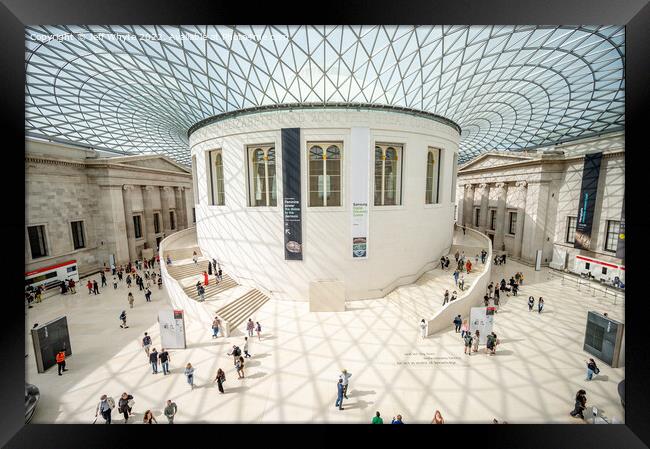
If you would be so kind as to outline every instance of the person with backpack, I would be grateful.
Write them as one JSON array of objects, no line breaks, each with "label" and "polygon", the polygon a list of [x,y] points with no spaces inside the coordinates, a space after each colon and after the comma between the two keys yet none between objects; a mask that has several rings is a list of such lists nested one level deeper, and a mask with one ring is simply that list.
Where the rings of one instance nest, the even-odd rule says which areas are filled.
[{"label": "person with backpack", "polygon": [[593,358],[591,358],[586,362],[587,364],[587,373],[585,381],[591,381],[594,375],[598,375],[600,371],[596,364],[596,363]]},{"label": "person with backpack", "polygon": [[220,368],[219,368],[216,375],[214,382],[217,382],[218,388],[221,394],[224,394],[223,384],[226,380],[224,371]]},{"label": "person with backpack", "polygon": [[463,336],[464,342],[464,353],[468,355],[471,355],[471,350],[473,339],[473,338],[470,332],[468,332]]},{"label": "person with backpack", "polygon": [[111,415],[112,411],[115,407],[115,403],[113,398],[108,396],[105,394],[101,396],[100,401],[97,406],[96,411],[95,417],[97,417],[100,412],[101,416],[105,419],[105,424],[111,424]]},{"label": "person with backpack", "polygon": [[238,356],[241,356],[241,351],[239,347],[235,345],[233,345],[232,351],[227,354],[228,355],[232,355],[233,357],[233,364],[236,365]]},{"label": "person with backpack", "polygon": [[128,328],[126,321],[126,317],[127,318],[125,310],[123,310],[120,315],[119,318],[120,319],[122,323],[120,326],[120,327],[124,329]]},{"label": "person with backpack", "polygon": [[576,394],[575,401],[574,410],[570,412],[570,415],[574,417],[578,416],[584,420],[583,412],[586,407],[586,390],[580,389]]},{"label": "person with backpack", "polygon": [[455,326],[455,332],[459,334],[460,330],[462,324],[461,315],[458,315],[455,319],[454,317],[453,323]]},{"label": "person with backpack", "polygon": [[146,331],[142,340],[142,347],[143,347],[147,357],[149,357],[150,353],[150,349],[152,342],[151,338]]},{"label": "person with backpack", "polygon": [[58,367],[58,375],[61,376],[63,371],[64,372],[68,370],[64,367],[66,366],[65,359],[65,350],[61,349],[56,355],[55,359]]},{"label": "person with backpack", "polygon": [[132,408],[134,404],[133,397],[134,396],[127,394],[125,391],[121,396],[118,402],[118,412],[122,414],[125,418],[124,423],[127,423],[130,416],[132,416]]}]

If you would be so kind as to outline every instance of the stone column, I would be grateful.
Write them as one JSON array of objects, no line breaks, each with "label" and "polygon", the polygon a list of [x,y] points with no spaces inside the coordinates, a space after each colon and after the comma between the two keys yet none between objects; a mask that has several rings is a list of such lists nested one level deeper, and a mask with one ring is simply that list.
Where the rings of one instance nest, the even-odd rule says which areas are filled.
[{"label": "stone column", "polygon": [[479,190],[481,197],[480,207],[480,211],[479,232],[485,233],[487,229],[488,225],[489,217],[489,191],[490,189],[489,184],[483,183],[479,185]]},{"label": "stone column", "polygon": [[514,242],[513,256],[517,258],[521,257],[522,246],[525,217],[525,208],[527,184],[527,181],[519,181],[515,183],[516,192],[515,195],[515,203],[517,210],[517,218]]},{"label": "stone column", "polygon": [[124,211],[126,227],[126,236],[128,244],[129,258],[133,263],[137,258],[136,252],[134,222],[133,218],[132,197],[132,193],[134,189],[134,185],[123,185],[123,191]]},{"label": "stone column", "polygon": [[494,248],[498,251],[504,249],[504,240],[506,216],[506,208],[507,186],[504,182],[500,182],[495,185],[497,192],[497,205],[496,220],[494,242]]},{"label": "stone column", "polygon": [[178,186],[174,188],[174,196],[175,196],[177,229],[179,230],[187,228],[186,217],[185,219],[186,214],[184,208],[183,193],[184,187]]},{"label": "stone column", "polygon": [[148,247],[155,250],[156,246],[155,232],[153,210],[153,202],[154,186],[143,186],[143,196],[145,237]]},{"label": "stone column", "polygon": [[161,199],[161,210],[163,226],[163,232],[165,235],[165,237],[171,234],[171,230],[169,214],[169,195],[170,187],[161,187],[160,191]]},{"label": "stone column", "polygon": [[473,226],[473,215],[474,189],[474,185],[470,184],[466,184],[465,189],[463,215],[463,221],[462,223],[466,226]]}]

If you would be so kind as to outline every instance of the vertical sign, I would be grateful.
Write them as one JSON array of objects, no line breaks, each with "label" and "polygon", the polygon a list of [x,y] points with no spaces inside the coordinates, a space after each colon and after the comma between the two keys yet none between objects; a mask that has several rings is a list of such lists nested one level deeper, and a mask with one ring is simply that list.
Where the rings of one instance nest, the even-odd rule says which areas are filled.
[{"label": "vertical sign", "polygon": [[352,215],[351,221],[352,257],[356,259],[365,259],[368,255],[368,234],[369,182],[370,132],[369,128],[361,127],[351,127],[351,138],[349,154],[351,170],[350,183],[351,201],[352,205],[351,210]]},{"label": "vertical sign", "polygon": [[619,231],[618,240],[617,244],[616,257],[622,259],[624,264],[625,254],[625,195],[624,195],[621,215]]},{"label": "vertical sign", "polygon": [[183,311],[181,310],[170,310],[168,309],[159,311],[158,320],[160,327],[161,346],[167,349],[186,349],[186,338]]},{"label": "vertical sign", "polygon": [[602,153],[586,154],[585,156],[579,206],[576,229],[574,248],[589,250],[591,249],[591,233],[593,222],[599,175],[602,157]]},{"label": "vertical sign", "polygon": [[302,260],[302,237],[301,214],[301,181],[300,158],[300,128],[281,128],[282,150],[283,188],[284,235],[285,260]]},{"label": "vertical sign", "polygon": [[486,344],[488,334],[492,333],[493,329],[494,314],[495,308],[493,307],[472,307],[470,310],[470,331],[473,338],[475,335],[475,331],[479,330],[479,344]]}]

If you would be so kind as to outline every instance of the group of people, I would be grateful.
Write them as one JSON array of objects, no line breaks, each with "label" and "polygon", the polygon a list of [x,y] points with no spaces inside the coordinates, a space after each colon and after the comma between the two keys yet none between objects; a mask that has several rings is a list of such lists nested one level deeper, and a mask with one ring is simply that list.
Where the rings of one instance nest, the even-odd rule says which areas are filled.
[{"label": "group of people", "polygon": [[455,301],[457,298],[457,292],[454,290],[450,298],[449,290],[445,290],[445,292],[443,296],[443,302],[442,304],[443,306],[447,304],[448,303]]},{"label": "group of people", "polygon": [[[439,410],[436,410],[433,418],[431,424],[444,424],[444,420]],[[377,411],[370,424],[384,424],[383,420],[379,411]],[[399,414],[392,418],[391,424],[404,424],[402,416]]]},{"label": "group of people", "polygon": [[[203,283],[199,280],[196,284],[197,294],[199,297],[199,301],[201,302],[205,301],[205,286],[209,286],[209,278],[214,273],[216,285],[223,280],[223,273],[219,263],[213,258],[212,261],[208,261],[208,269],[205,271],[203,271]],[[193,254],[193,259],[195,264],[198,264],[198,259],[197,254],[195,251]]]},{"label": "group of people", "polygon": [[501,255],[495,255],[494,260],[494,265],[502,265],[506,264],[506,255],[505,253]]},{"label": "group of people", "polygon": [[[106,424],[111,424],[112,420],[112,412],[117,405],[112,397],[102,394],[96,408],[95,421],[100,413]],[[128,419],[134,415],[133,408],[135,403],[133,395],[123,392],[117,404],[118,413],[124,415],[124,424],[128,423]],[[175,415],[177,414],[178,408],[175,402],[167,399],[163,412],[169,424],[173,424]],[[148,424],[156,424],[158,423],[150,409],[144,412],[143,419],[143,423]]]}]

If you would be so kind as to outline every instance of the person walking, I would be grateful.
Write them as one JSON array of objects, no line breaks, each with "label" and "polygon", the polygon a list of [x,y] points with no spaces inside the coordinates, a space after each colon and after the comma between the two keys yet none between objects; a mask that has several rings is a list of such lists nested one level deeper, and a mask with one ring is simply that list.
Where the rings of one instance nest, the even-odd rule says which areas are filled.
[{"label": "person walking", "polygon": [[187,363],[184,373],[186,375],[187,379],[187,383],[191,386],[191,390],[195,389],[194,388],[194,376],[195,368],[192,367],[191,363]]},{"label": "person walking", "polygon": [[427,324],[425,320],[426,319],[422,319],[419,326],[420,326],[421,336],[423,339],[426,338]]},{"label": "person walking", "polygon": [[111,262],[111,266],[112,274],[114,277],[116,274],[116,267],[113,262],[112,264]]},{"label": "person walking", "polygon": [[124,392],[118,401],[118,412],[124,415],[124,421],[125,425],[128,421],[128,419],[132,414],[132,408],[134,403],[133,396],[125,392]]},{"label": "person walking", "polygon": [[65,368],[66,364],[65,359],[65,351],[66,350],[62,349],[56,354],[55,360],[57,364],[58,368],[58,375],[61,376],[63,372],[68,370]]},{"label": "person walking", "polygon": [[468,320],[466,319],[464,320],[463,321],[461,327],[461,338],[462,338],[467,334],[469,333],[469,327]]},{"label": "person walking", "polygon": [[455,326],[455,332],[458,333],[459,333],[461,328],[462,322],[461,315],[458,315],[455,319],[454,317],[453,323]]},{"label": "person walking", "polygon": [[473,338],[472,347],[472,352],[478,352],[479,341],[480,339],[480,334],[479,330],[476,330]]},{"label": "person walking", "polygon": [[456,300],[457,298],[457,292],[455,291],[454,290],[450,299],[450,302],[452,302]]},{"label": "person walking", "polygon": [[234,345],[233,346],[232,351],[226,354],[228,355],[232,355],[233,357],[233,364],[236,365],[237,363],[238,357],[242,356],[241,355],[241,350],[238,346]]},{"label": "person walking", "polygon": [[529,312],[530,311],[532,311],[534,304],[535,300],[533,296],[529,296],[528,303]]},{"label": "person walking", "polygon": [[544,305],[544,301],[542,297],[540,297],[538,301],[538,313],[541,314],[541,312],[543,309]]},{"label": "person walking", "polygon": [[455,253],[455,255],[454,255],[456,263],[460,262],[459,261],[459,257],[460,257],[458,249]]},{"label": "person walking", "polygon": [[341,375],[339,376],[342,381],[344,389],[343,394],[346,400],[347,399],[348,399],[347,393],[349,385],[349,378],[353,375],[346,370],[348,369],[343,369]]},{"label": "person walking", "polygon": [[460,270],[456,269],[453,274],[455,285],[458,286],[459,271]]},{"label": "person walking", "polygon": [[147,424],[153,424],[153,423],[157,424],[157,421],[153,415],[154,414],[150,411],[152,410],[147,410],[144,415],[143,420],[144,423]]},{"label": "person walking", "polygon": [[146,288],[144,296],[145,296],[146,302],[151,302],[151,294],[152,294],[148,287]]},{"label": "person walking", "polygon": [[128,328],[126,321],[126,317],[127,318],[125,310],[123,310],[120,315],[119,318],[120,319],[122,323],[120,326],[122,329]]},{"label": "person walking", "polygon": [[223,384],[226,380],[224,371],[220,368],[219,368],[216,375],[214,382],[217,382],[218,388],[221,394],[224,394]]},{"label": "person walking", "polygon": [[391,424],[404,424],[402,420],[402,417],[399,413],[396,417],[393,417]]},{"label": "person walking", "polygon": [[484,295],[484,303],[485,307],[488,307],[489,305],[489,297],[486,293],[486,295]]},{"label": "person walking", "polygon": [[197,264],[198,262],[198,257],[196,251],[193,251],[193,255],[192,258],[194,263]]},{"label": "person walking", "polygon": [[444,420],[439,410],[436,410],[434,414],[434,417],[431,424],[444,424]]},{"label": "person walking", "polygon": [[443,306],[449,302],[449,291],[447,290],[445,290],[443,301]]},{"label": "person walking", "polygon": [[253,333],[255,325],[251,318],[250,317],[247,323],[246,328],[248,332],[248,336],[253,336]]},{"label": "person walking", "polygon": [[129,274],[127,274],[126,278],[127,288],[131,289],[132,279],[130,274]]},{"label": "person walking", "polygon": [[138,286],[140,291],[143,291],[144,289],[144,282],[142,277],[138,275],[136,275],[136,279],[137,283]]},{"label": "person walking", "polygon": [[486,344],[487,354],[492,355],[492,352],[494,348],[495,344],[494,336],[492,334],[488,334]]},{"label": "person walking", "polygon": [[142,347],[143,347],[147,357],[149,357],[150,353],[150,348],[152,344],[152,342],[151,338],[146,331],[142,340]]},{"label": "person walking", "polygon": [[586,407],[586,390],[580,389],[576,394],[575,401],[574,410],[570,412],[570,415],[574,417],[579,417],[585,420],[583,413]]},{"label": "person walking", "polygon": [[495,288],[494,291],[494,299],[495,305],[497,305],[499,300],[500,300],[500,292],[499,288]]},{"label": "person walking", "polygon": [[371,424],[383,424],[383,420],[380,415],[380,411],[376,411],[376,415],[373,418]]},{"label": "person walking", "polygon": [[159,276],[157,280],[157,284],[159,289],[162,289],[162,276]]},{"label": "person walking", "polygon": [[344,388],[343,383],[343,381],[340,377],[337,384],[337,399],[335,404],[336,405],[334,406],[339,408],[339,410],[344,410],[343,405]]},{"label": "person walking", "polygon": [[114,290],[116,290],[118,286],[117,279],[114,275],[113,280],[113,284]]},{"label": "person walking", "polygon": [[100,397],[100,401],[97,406],[96,411],[95,417],[97,417],[100,412],[101,416],[105,419],[105,424],[111,424],[111,417],[112,409],[115,408],[115,403],[113,397],[108,397],[105,393]]},{"label": "person walking", "polygon": [[133,308],[134,298],[131,292],[129,292],[128,295],[128,302],[130,306],[130,308]]},{"label": "person walking", "polygon": [[93,292],[95,295],[99,294],[99,286],[97,281],[95,279],[93,282]]},{"label": "person walking", "polygon": [[258,340],[261,341],[261,330],[262,332],[261,324],[258,322],[256,322],[256,331],[258,336]]},{"label": "person walking", "polygon": [[118,280],[121,282],[123,281],[123,272],[120,266],[120,270],[117,273]]},{"label": "person walking", "polygon": [[204,280],[203,285],[208,286],[209,284],[209,280],[208,275],[206,271],[203,272]]},{"label": "person walking", "polygon": [[165,375],[169,374],[169,365],[170,357],[166,349],[162,348],[160,354],[159,352],[158,357],[162,367],[163,373]]},{"label": "person walking", "polygon": [[488,297],[491,298],[492,298],[494,289],[494,283],[492,282],[491,281],[487,288],[488,290]]},{"label": "person walking", "polygon": [[149,360],[152,367],[152,374],[157,374],[158,372],[158,353],[154,347],[153,349],[149,354]]},{"label": "person walking", "polygon": [[106,277],[104,271],[103,271],[100,273],[101,277],[101,285],[102,287],[107,286]]},{"label": "person walking", "polygon": [[462,275],[461,274],[460,279],[458,282],[458,286],[462,292],[463,290],[464,292],[465,280],[464,275]]},{"label": "person walking", "polygon": [[471,351],[473,339],[471,333],[467,332],[464,336],[463,338],[464,342],[464,353],[468,355],[471,355]]},{"label": "person walking", "polygon": [[244,359],[241,355],[240,357],[238,357],[235,363],[236,371],[237,369],[238,377],[239,379],[243,379],[245,377],[244,374]]},{"label": "person walking", "polygon": [[591,358],[586,362],[587,364],[587,370],[586,381],[591,381],[594,375],[598,375],[600,371],[596,364],[596,363],[593,358]]},{"label": "person walking", "polygon": [[244,356],[244,357],[249,358],[252,356],[249,353],[249,346],[248,337],[245,337],[245,342],[243,346]]},{"label": "person walking", "polygon": [[493,331],[491,334],[493,343],[491,349],[491,355],[495,355],[497,346],[501,343],[500,342],[497,336]]},{"label": "person walking", "polygon": [[171,401],[172,400],[167,400],[166,405],[164,409],[164,414],[167,418],[168,420],[168,424],[174,424],[174,419],[175,415],[177,412],[177,407],[176,403]]},{"label": "person walking", "polygon": [[200,298],[199,300],[200,302],[204,302],[205,300],[205,290],[203,286],[199,284],[198,289],[198,293]]},{"label": "person walking", "polygon": [[207,271],[209,276],[211,276],[213,273],[212,263],[209,260],[208,262],[208,269]]},{"label": "person walking", "polygon": [[93,291],[93,284],[91,280],[88,280],[87,284],[86,285],[88,289],[89,293],[89,295],[91,295]]},{"label": "person walking", "polygon": [[170,256],[171,255],[168,255],[166,261],[167,265],[171,265],[172,264],[172,260]]},{"label": "person walking", "polygon": [[465,265],[465,267],[468,275],[469,274],[471,273],[472,265],[471,261],[468,259]]},{"label": "person walking", "polygon": [[216,317],[215,317],[212,324],[212,329],[213,333],[212,338],[217,338],[218,336],[220,320]]},{"label": "person walking", "polygon": [[222,281],[223,279],[222,273],[222,269],[220,267],[217,271],[219,281]]}]

